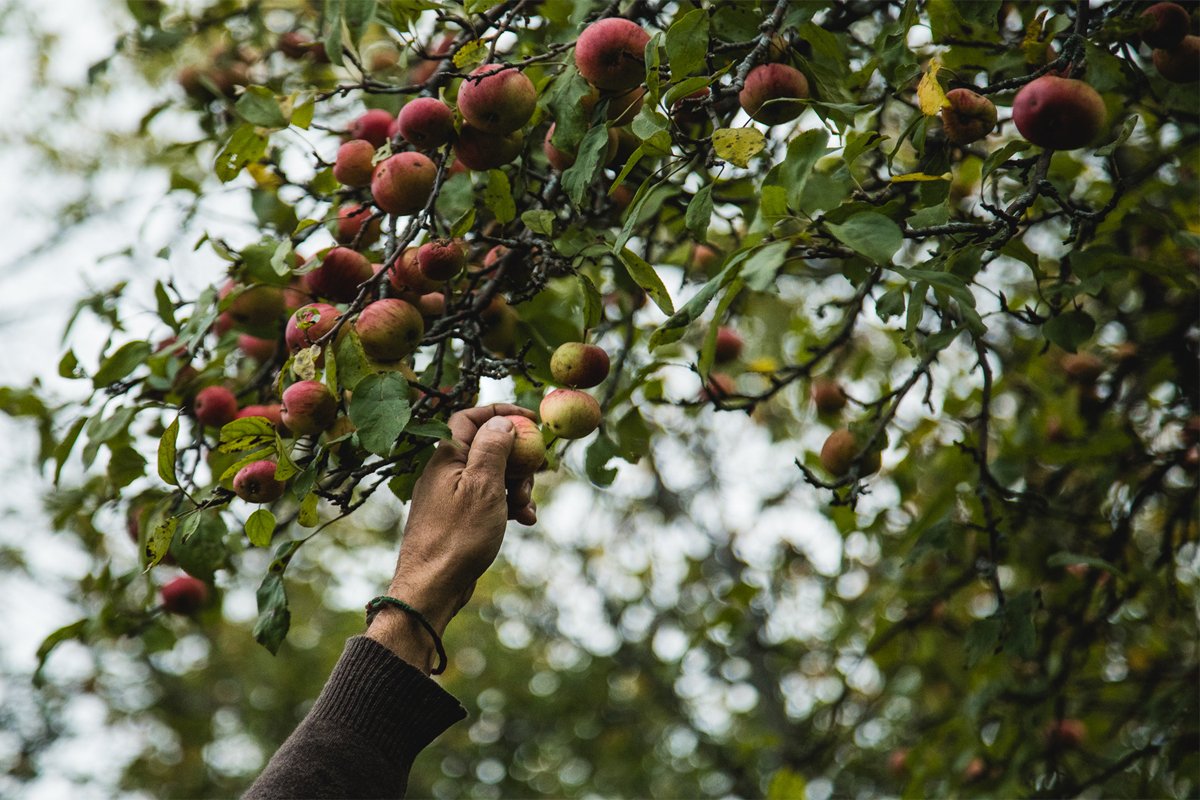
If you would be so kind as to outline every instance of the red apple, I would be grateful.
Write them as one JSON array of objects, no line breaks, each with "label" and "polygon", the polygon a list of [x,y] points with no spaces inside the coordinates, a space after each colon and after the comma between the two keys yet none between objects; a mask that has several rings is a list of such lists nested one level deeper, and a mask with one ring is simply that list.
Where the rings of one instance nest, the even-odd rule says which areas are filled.
[{"label": "red apple", "polygon": [[1200,79],[1200,36],[1186,35],[1175,47],[1168,49],[1156,49],[1153,53],[1152,59],[1156,69],[1164,79],[1174,83],[1185,84],[1193,83]]},{"label": "red apple", "polygon": [[317,381],[300,381],[288,387],[283,393],[281,419],[288,429],[299,435],[320,433],[332,425],[337,415],[337,401],[324,384]]},{"label": "red apple", "polygon": [[373,160],[375,153],[375,147],[369,142],[363,139],[353,139],[342,144],[339,148],[333,168],[334,177],[344,185],[354,187],[363,187],[370,184],[374,167]]},{"label": "red apple", "polygon": [[1045,74],[1027,84],[1017,94],[1012,105],[1012,118],[1019,132],[1029,141],[1046,149],[1069,150],[1083,147],[1095,139],[1106,125],[1107,113],[1101,96],[1090,86],[1082,81]]},{"label": "red apple", "polygon": [[457,161],[470,170],[483,171],[497,168],[511,162],[520,155],[524,142],[522,134],[518,131],[505,135],[488,134],[469,125],[463,125],[453,147]]},{"label": "red apple", "polygon": [[512,422],[514,430],[514,440],[506,466],[506,479],[510,480],[532,474],[540,468],[545,460],[546,451],[542,435],[536,423],[524,416],[513,415],[506,417]]},{"label": "red apple", "polygon": [[238,410],[238,405],[235,395],[227,388],[220,386],[209,386],[199,391],[193,401],[192,410],[197,420],[203,425],[213,427],[221,427],[235,418]]},{"label": "red apple", "polygon": [[570,342],[559,346],[551,356],[550,369],[555,382],[561,385],[576,388],[590,388],[598,385],[608,376],[610,368],[610,360],[606,351],[596,345],[576,342]]},{"label": "red apple", "polygon": [[[576,159],[576,154],[563,151],[553,145],[551,140],[557,125],[552,123],[544,139],[543,150],[552,167],[560,171],[564,171],[574,164]],[[618,146],[618,136],[615,128],[608,128],[608,145],[605,157],[605,164],[610,163],[616,157]]]},{"label": "red apple", "polygon": [[587,436],[599,426],[602,415],[601,409],[595,398],[581,391],[570,389],[554,389],[542,399],[539,410],[544,424],[556,437],[564,439],[578,439]]},{"label": "red apple", "polygon": [[747,76],[743,88],[739,94],[739,102],[750,118],[768,125],[773,125],[793,120],[803,112],[804,104],[798,101],[809,96],[808,82],[803,73],[786,64],[769,63],[754,67]]},{"label": "red apple", "polygon": [[432,280],[443,282],[451,279],[458,275],[466,265],[466,254],[461,243],[455,240],[436,240],[421,245],[417,251],[417,259],[420,270],[426,277]]},{"label": "red apple", "polygon": [[374,215],[370,207],[357,204],[343,205],[339,210],[334,234],[337,242],[344,245],[354,244],[365,224],[367,227],[357,242],[359,247],[365,248],[370,246],[379,240],[381,233],[381,218]]},{"label": "red apple", "polygon": [[840,384],[836,381],[828,378],[821,377],[813,380],[810,391],[810,395],[819,414],[825,415],[839,413],[847,405],[847,398]]},{"label": "red apple", "polygon": [[576,66],[581,76],[595,87],[615,91],[628,90],[643,82],[646,71],[644,57],[645,48],[650,38],[646,30],[632,21],[615,17],[610,17],[590,24],[579,35],[575,49]]},{"label": "red apple", "polygon": [[396,259],[388,274],[389,281],[394,289],[400,294],[411,293],[418,295],[427,294],[442,288],[442,283],[426,276],[420,269],[418,258],[418,249],[410,247]]},{"label": "red apple", "polygon": [[349,134],[349,139],[364,139],[376,148],[382,147],[388,139],[388,130],[393,120],[392,114],[382,109],[372,109],[364,113],[351,124]]},{"label": "red apple", "polygon": [[450,108],[440,100],[430,97],[421,97],[413,100],[404,106],[398,114],[394,128],[404,139],[419,148],[427,150],[439,147],[451,141],[454,135],[454,115]]},{"label": "red apple", "polygon": [[413,152],[404,152],[390,157],[377,166],[371,184],[371,192],[377,206],[391,214],[400,215],[410,215],[423,209],[429,201],[436,179],[437,169],[434,163],[425,155]]},{"label": "red apple", "polygon": [[739,334],[731,328],[722,326],[717,329],[714,360],[719,364],[733,361],[740,357],[744,343]]},{"label": "red apple", "polygon": [[290,352],[294,354],[314,344],[331,330],[342,313],[334,307],[324,303],[313,303],[297,310],[288,321],[285,338]]},{"label": "red apple", "polygon": [[950,105],[942,108],[941,117],[946,138],[953,144],[960,146],[985,138],[995,127],[997,122],[997,111],[995,105],[987,98],[966,88],[955,88],[945,94]]},{"label": "red apple", "polygon": [[322,262],[321,266],[306,275],[307,286],[315,295],[328,298],[338,302],[350,302],[357,297],[360,285],[371,278],[373,272],[370,262],[360,253],[345,247],[335,247],[327,252]]},{"label": "red apple", "polygon": [[191,615],[201,609],[208,600],[209,592],[207,585],[202,581],[194,577],[185,575],[173,579],[163,586],[161,590],[162,608],[169,613],[181,615]]},{"label": "red apple", "polygon": [[268,503],[279,499],[284,492],[285,483],[275,478],[276,462],[269,460],[260,460],[251,463],[239,470],[233,480],[234,491],[241,499],[255,503]]},{"label": "red apple", "polygon": [[[842,428],[831,433],[824,444],[820,453],[820,460],[823,466],[830,474],[840,478],[848,474],[857,460],[862,447],[855,434],[848,429]],[[881,453],[876,449],[862,456],[860,478],[876,473],[881,465]]]},{"label": "red apple", "polygon": [[237,343],[239,348],[246,356],[260,362],[268,362],[273,358],[278,348],[278,341],[274,339],[261,338],[242,333],[238,338]]},{"label": "red apple", "polygon": [[1169,49],[1178,46],[1188,32],[1191,20],[1188,11],[1178,4],[1171,2],[1160,2],[1152,5],[1141,13],[1141,17],[1149,19],[1152,26],[1142,32],[1141,37],[1146,44],[1153,48]]},{"label": "red apple", "polygon": [[364,350],[370,358],[386,362],[395,361],[406,357],[416,350],[424,334],[424,321],[419,311],[412,305],[402,300],[389,298],[376,301],[367,305],[360,313],[355,325]]},{"label": "red apple", "polygon": [[536,107],[537,93],[532,81],[518,69],[498,64],[485,64],[475,69],[463,81],[458,91],[457,102],[458,108],[466,123],[483,132],[495,134],[508,134],[521,128],[530,120]]}]

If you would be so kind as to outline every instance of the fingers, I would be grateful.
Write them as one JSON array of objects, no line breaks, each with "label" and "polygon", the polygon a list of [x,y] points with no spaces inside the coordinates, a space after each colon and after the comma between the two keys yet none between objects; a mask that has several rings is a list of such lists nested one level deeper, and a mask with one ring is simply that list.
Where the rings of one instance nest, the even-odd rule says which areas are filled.
[{"label": "fingers", "polygon": [[532,503],[510,516],[510,518],[523,525],[530,526],[536,523],[537,519],[536,514],[536,503]]},{"label": "fingers", "polygon": [[533,484],[533,477],[528,477],[520,481],[509,484],[508,499],[508,518],[525,525],[532,525],[536,520],[536,505],[531,499]]},{"label": "fingers", "polygon": [[479,428],[489,419],[496,416],[520,415],[536,421],[536,415],[527,409],[511,404],[499,403],[469,409],[458,412],[451,416],[448,421],[448,425],[455,440],[466,445],[471,444]]},{"label": "fingers", "polygon": [[515,434],[512,422],[504,416],[493,416],[475,431],[470,443],[464,475],[485,483],[495,482],[499,484],[503,484],[507,459],[512,448]]}]

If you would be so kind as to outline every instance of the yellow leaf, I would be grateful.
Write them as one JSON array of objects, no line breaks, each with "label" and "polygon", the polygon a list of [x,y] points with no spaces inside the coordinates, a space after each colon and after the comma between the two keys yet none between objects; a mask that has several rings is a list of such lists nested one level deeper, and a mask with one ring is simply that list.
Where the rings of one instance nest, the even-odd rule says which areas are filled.
[{"label": "yellow leaf", "polygon": [[927,116],[936,116],[942,108],[948,105],[945,94],[937,80],[937,74],[941,67],[940,60],[936,57],[931,60],[929,68],[918,84],[917,91],[918,100],[921,111]]},{"label": "yellow leaf", "polygon": [[951,180],[951,175],[947,173],[943,175],[931,175],[923,173],[908,173],[910,174],[897,175],[890,178],[890,183],[921,182],[947,180]]},{"label": "yellow leaf", "polygon": [[765,134],[754,128],[724,128],[716,130],[712,136],[712,140],[715,152],[721,158],[743,168],[747,167],[751,159],[765,148]]},{"label": "yellow leaf", "polygon": [[772,374],[778,371],[779,367],[779,362],[775,359],[769,356],[762,356],[752,360],[746,365],[747,371],[762,374]]},{"label": "yellow leaf", "polygon": [[282,184],[282,180],[268,167],[259,163],[251,163],[246,166],[247,171],[252,176],[258,186],[263,189],[272,190],[279,188]]},{"label": "yellow leaf", "polygon": [[469,67],[473,67],[483,62],[487,54],[487,44],[483,41],[478,39],[467,43],[460,48],[454,55],[453,60],[455,67],[461,70]]},{"label": "yellow leaf", "polygon": [[291,370],[295,376],[301,380],[314,380],[316,376],[316,359],[320,353],[320,346],[315,344],[307,348],[300,350],[293,359]]}]

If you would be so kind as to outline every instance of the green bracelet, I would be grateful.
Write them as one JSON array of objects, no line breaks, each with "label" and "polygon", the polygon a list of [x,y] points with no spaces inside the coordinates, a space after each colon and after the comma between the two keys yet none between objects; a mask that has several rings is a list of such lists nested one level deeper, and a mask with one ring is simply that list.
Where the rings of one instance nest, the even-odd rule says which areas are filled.
[{"label": "green bracelet", "polygon": [[391,606],[401,609],[417,620],[432,637],[439,660],[437,667],[431,670],[431,674],[436,675],[442,674],[447,666],[447,656],[441,639],[428,619],[420,612],[408,604],[396,598],[384,595],[373,598],[366,606],[366,619],[368,627],[375,616],[384,606]]}]

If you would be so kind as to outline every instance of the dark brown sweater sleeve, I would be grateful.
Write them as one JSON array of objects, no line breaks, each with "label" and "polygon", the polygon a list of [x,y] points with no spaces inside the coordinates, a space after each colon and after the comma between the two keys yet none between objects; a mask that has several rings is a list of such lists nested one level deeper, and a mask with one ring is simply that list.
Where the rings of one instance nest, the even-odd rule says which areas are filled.
[{"label": "dark brown sweater sleeve", "polygon": [[267,765],[244,796],[253,800],[261,798],[400,798],[405,794],[411,764],[418,753],[443,731],[467,715],[460,703],[431,679],[372,639],[360,636],[349,639],[344,652],[312,709]]}]

